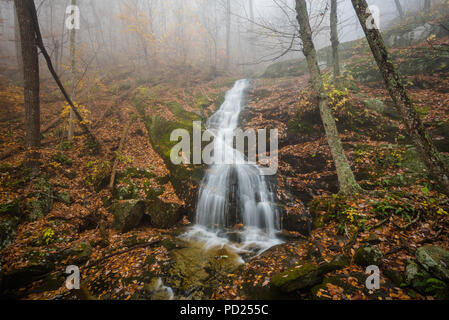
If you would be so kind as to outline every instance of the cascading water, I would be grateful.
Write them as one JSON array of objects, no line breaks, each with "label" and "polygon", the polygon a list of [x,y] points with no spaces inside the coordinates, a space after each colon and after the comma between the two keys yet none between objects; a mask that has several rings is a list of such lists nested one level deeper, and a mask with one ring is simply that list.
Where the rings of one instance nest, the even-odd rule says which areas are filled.
[{"label": "cascading water", "polygon": [[[248,249],[256,249],[259,253],[282,242],[275,237],[280,229],[280,221],[278,211],[273,207],[274,199],[265,178],[261,173],[261,168],[245,161],[245,156],[234,148],[234,133],[238,126],[239,117],[244,105],[244,94],[249,85],[249,80],[239,80],[226,95],[225,100],[220,109],[208,120],[206,127],[214,133],[212,164],[202,181],[196,213],[196,224],[188,234],[189,238],[205,241],[209,247],[220,245],[228,245],[239,251],[244,251]],[[243,229],[237,232],[240,239],[240,244],[232,244],[226,235],[226,230],[232,227],[236,220],[244,225]]]}]

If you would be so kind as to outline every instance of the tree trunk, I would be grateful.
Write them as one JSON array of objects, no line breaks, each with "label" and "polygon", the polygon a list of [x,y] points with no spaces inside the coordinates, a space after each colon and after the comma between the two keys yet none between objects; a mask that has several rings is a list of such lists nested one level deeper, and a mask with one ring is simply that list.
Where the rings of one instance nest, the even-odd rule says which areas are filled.
[{"label": "tree trunk", "polygon": [[[71,65],[72,87],[72,93],[71,97],[72,101],[75,101],[75,93],[76,95],[75,88],[76,84],[75,83],[75,77],[76,79],[75,72],[76,61],[75,52],[76,32],[76,28],[72,28],[70,32],[70,45]],[[68,137],[68,141],[73,141],[74,129],[75,117],[74,113],[72,109],[70,109],[69,124]],[[72,0],[71,6],[76,6],[77,1],[76,0]]]},{"label": "tree trunk", "polygon": [[225,69],[229,69],[230,59],[230,46],[231,26],[231,5],[230,0],[226,0],[226,52]]},{"label": "tree trunk", "polygon": [[331,32],[332,54],[333,60],[334,78],[334,82],[337,83],[337,80],[340,76],[340,70],[339,51],[339,46],[338,27],[337,29],[338,23],[338,7],[337,0],[331,0],[331,5],[330,24]]},{"label": "tree trunk", "polygon": [[32,0],[14,0],[20,31],[22,58],[24,81],[25,120],[26,130],[26,146],[29,148],[37,148],[40,144],[40,108],[39,91],[40,87],[39,80],[39,70],[38,53],[32,17],[27,2]]},{"label": "tree trunk", "polygon": [[401,19],[404,17],[404,13],[400,0],[395,0],[396,7],[399,15]]},{"label": "tree trunk", "polygon": [[19,73],[20,81],[24,80],[23,79],[23,69],[21,45],[20,32],[20,28],[18,19],[17,14],[17,9],[14,3],[14,26],[15,42],[16,56],[19,69]]},{"label": "tree trunk", "polygon": [[449,172],[433,142],[427,132],[405,89],[401,78],[386,47],[379,29],[367,29],[366,22],[370,15],[366,0],[352,0],[353,5],[364,31],[374,57],[383,76],[386,86],[398,112],[400,113],[407,130],[427,167],[431,176],[440,186],[443,193],[449,196]]},{"label": "tree trunk", "polygon": [[427,13],[429,13],[431,8],[431,0],[425,0],[424,3],[424,11]]},{"label": "tree trunk", "polygon": [[320,71],[318,64],[316,50],[314,46],[307,8],[306,0],[296,0],[297,19],[300,26],[300,34],[303,44],[303,52],[306,58],[311,79],[313,90],[319,103],[319,107],[322,120],[326,133],[327,138],[336,168],[340,187],[340,192],[346,195],[359,194],[362,190],[356,181],[343,148],[338,132],[335,120],[328,105],[328,97],[323,84]]}]

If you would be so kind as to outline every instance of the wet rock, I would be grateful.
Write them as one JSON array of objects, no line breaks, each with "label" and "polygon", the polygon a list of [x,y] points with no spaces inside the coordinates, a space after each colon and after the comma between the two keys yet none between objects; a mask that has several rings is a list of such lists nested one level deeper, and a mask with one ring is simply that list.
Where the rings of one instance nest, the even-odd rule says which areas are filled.
[{"label": "wet rock", "polygon": [[438,278],[442,280],[449,281],[449,252],[441,247],[428,245],[428,246],[420,247],[416,252],[416,257],[419,263],[423,266],[425,270],[436,276]]},{"label": "wet rock", "polygon": [[123,201],[117,201],[112,205],[111,210],[114,215],[114,220],[113,224],[114,228],[123,233],[125,233],[137,227],[140,223],[145,212],[145,202],[141,200],[125,200]]},{"label": "wet rock", "polygon": [[160,244],[161,244],[161,246],[165,247],[168,251],[173,250],[177,246],[176,244],[173,240],[169,239],[164,239],[166,240],[162,240]]},{"label": "wet rock", "polygon": [[173,263],[167,273],[168,277],[165,280],[167,286],[177,289],[177,293],[179,292],[188,299],[202,299],[210,297],[210,295],[220,284],[219,279],[225,277],[230,273],[234,273],[240,264],[238,255],[234,252],[225,248],[213,248],[206,251],[203,243],[195,242],[190,242],[188,247],[180,249],[172,250],[171,253]]},{"label": "wet rock", "polygon": [[354,262],[358,265],[365,267],[367,267],[373,265],[377,266],[381,265],[383,256],[382,252],[378,249],[372,246],[368,245],[367,246],[359,248],[356,252],[354,256]]},{"label": "wet rock", "polygon": [[146,201],[145,204],[146,208],[144,212],[145,215],[149,216],[151,225],[156,228],[167,229],[176,225],[179,221],[181,217],[181,206],[177,204],[173,203],[167,203],[157,198],[150,201]]},{"label": "wet rock", "polygon": [[173,298],[173,293],[172,289],[168,287],[163,285],[162,280],[159,278],[155,278],[149,283],[144,285],[144,290],[151,298],[151,300],[172,300]]},{"label": "wet rock", "polygon": [[288,293],[299,290],[312,287],[322,282],[323,278],[326,274],[343,268],[350,264],[348,257],[342,255],[338,255],[329,263],[325,263],[318,265],[312,262],[307,262],[301,266],[293,268],[285,272],[276,275],[271,279],[270,284],[272,287]]},{"label": "wet rock", "polygon": [[309,213],[306,211],[289,210],[288,207],[282,218],[282,225],[284,230],[298,232],[303,235],[309,236],[312,229],[312,219]]}]

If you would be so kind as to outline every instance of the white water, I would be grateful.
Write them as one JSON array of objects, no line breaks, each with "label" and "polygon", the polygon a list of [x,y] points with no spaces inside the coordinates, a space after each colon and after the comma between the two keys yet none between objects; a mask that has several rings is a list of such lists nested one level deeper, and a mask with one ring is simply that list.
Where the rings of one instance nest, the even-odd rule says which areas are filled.
[{"label": "white water", "polygon": [[169,287],[164,285],[161,278],[158,278],[156,283],[155,292],[160,293],[162,293],[166,299],[167,300],[174,300],[174,293],[172,289],[172,288]]},{"label": "white water", "polygon": [[[238,127],[239,116],[244,106],[244,94],[249,85],[249,80],[238,80],[231,90],[227,92],[223,106],[207,121],[206,128],[214,131],[214,149],[212,161],[213,165],[208,169],[201,185],[196,214],[196,225],[188,232],[187,237],[205,242],[208,248],[226,245],[240,252],[255,249],[260,253],[275,245],[282,243],[276,236],[280,229],[280,221],[278,212],[273,206],[274,198],[268,187],[267,183],[258,166],[246,163],[244,155],[232,147],[234,132]],[[243,230],[238,231],[241,243],[233,243],[227,238],[224,231],[226,227],[233,227],[228,225],[231,204],[230,195],[231,175],[235,175],[234,181],[237,181],[237,203],[240,212],[239,220],[244,226]]]}]

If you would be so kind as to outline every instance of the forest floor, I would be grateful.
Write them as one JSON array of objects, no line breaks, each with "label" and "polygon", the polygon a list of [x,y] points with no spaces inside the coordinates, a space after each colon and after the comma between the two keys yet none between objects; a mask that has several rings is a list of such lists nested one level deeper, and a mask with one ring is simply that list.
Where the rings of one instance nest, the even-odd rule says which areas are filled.
[{"label": "forest floor", "polygon": [[[285,242],[239,265],[233,253],[226,249],[212,252],[204,257],[201,265],[194,264],[195,257],[201,256],[196,245],[188,244],[178,237],[191,223],[186,216],[170,229],[155,228],[147,221],[130,231],[122,234],[112,227],[114,218],[109,207],[116,196],[108,187],[111,170],[123,132],[130,125],[124,148],[119,155],[117,190],[122,184],[143,198],[156,190],[162,202],[182,206],[184,202],[175,191],[166,164],[149,139],[146,124],[136,107],[136,97],[146,95],[145,113],[174,121],[178,115],[169,107],[175,102],[187,112],[206,117],[218,108],[224,94],[232,85],[233,79],[192,82],[188,85],[138,83],[129,76],[97,83],[94,90],[87,88],[78,103],[101,145],[101,151],[94,151],[78,127],[74,140],[69,144],[64,137],[66,118],[43,135],[41,153],[41,173],[35,177],[24,166],[24,113],[20,88],[4,81],[0,93],[0,107],[6,111],[0,122],[0,202],[2,215],[19,215],[15,237],[0,239],[7,245],[1,251],[2,278],[10,280],[4,296],[25,299],[160,299],[161,285],[154,280],[160,278],[174,289],[176,298],[221,299],[270,298],[315,299],[434,299],[434,294],[419,293],[405,283],[404,272],[418,247],[429,243],[449,250],[449,203],[429,179],[396,115],[389,113],[391,102],[381,84],[367,86],[356,83],[347,91],[328,87],[344,146],[358,180],[367,193],[348,198],[338,196],[337,179],[322,126],[311,101],[307,77],[254,80],[248,99],[248,109],[242,117],[246,128],[277,128],[280,134],[278,197],[285,212],[283,224],[287,227],[282,236]],[[443,130],[449,121],[449,80],[437,76],[426,78],[427,89],[409,87],[409,91],[429,130],[447,153],[449,133]],[[271,281],[274,275],[311,263],[319,265],[330,261],[341,253],[350,257],[351,263],[322,277],[311,290],[295,290],[287,293],[274,290]],[[381,290],[367,290],[365,268],[353,260],[357,250],[369,243],[381,251]],[[45,128],[63,115],[64,104],[52,83],[44,83],[42,93],[42,127]],[[63,284],[65,267],[73,263],[81,267],[82,290],[70,292]],[[304,231],[303,217],[313,217],[313,226]]]}]

